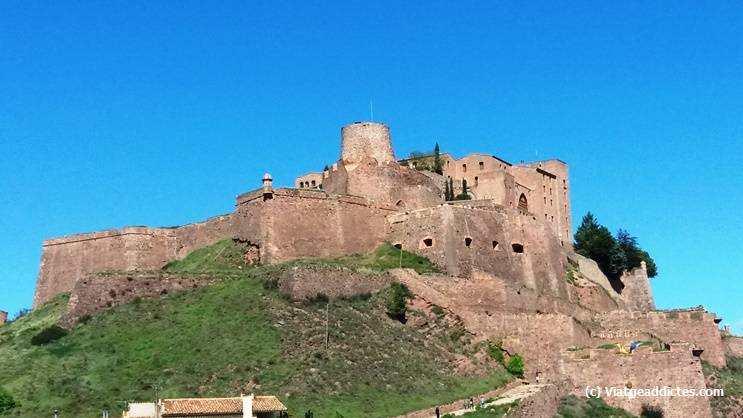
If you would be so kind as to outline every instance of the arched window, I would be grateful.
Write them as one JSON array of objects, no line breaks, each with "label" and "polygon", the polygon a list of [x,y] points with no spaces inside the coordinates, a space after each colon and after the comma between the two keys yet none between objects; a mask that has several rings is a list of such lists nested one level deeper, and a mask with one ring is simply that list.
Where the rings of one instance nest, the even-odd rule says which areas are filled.
[{"label": "arched window", "polygon": [[300,188],[304,188],[304,182],[300,182],[299,186]]},{"label": "arched window", "polygon": [[466,164],[462,164],[462,171],[466,173],[467,171],[467,166]]},{"label": "arched window", "polygon": [[522,193],[519,198],[518,207],[519,209],[524,211],[528,211],[528,204],[526,196]]}]

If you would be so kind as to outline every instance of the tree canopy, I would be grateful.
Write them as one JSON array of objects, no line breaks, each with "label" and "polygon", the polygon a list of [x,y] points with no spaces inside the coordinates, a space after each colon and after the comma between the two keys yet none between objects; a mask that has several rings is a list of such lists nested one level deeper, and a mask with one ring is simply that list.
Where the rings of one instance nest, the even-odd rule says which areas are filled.
[{"label": "tree canopy", "polygon": [[657,275],[656,264],[648,252],[640,248],[637,239],[624,229],[619,229],[616,236],[612,235],[608,228],[600,224],[592,213],[588,212],[583,218],[581,224],[576,232],[574,248],[577,253],[596,261],[602,271],[611,279],[618,279],[624,271],[628,271],[640,266],[641,262],[645,261],[649,278]]}]

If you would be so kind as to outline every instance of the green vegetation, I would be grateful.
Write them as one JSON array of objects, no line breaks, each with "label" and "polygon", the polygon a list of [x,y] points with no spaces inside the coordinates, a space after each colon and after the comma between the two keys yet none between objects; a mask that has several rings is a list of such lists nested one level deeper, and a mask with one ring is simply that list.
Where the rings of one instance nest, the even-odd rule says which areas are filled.
[{"label": "green vegetation", "polygon": [[434,149],[433,168],[433,172],[437,173],[438,174],[443,175],[443,166],[442,161],[440,155],[440,150],[439,145],[440,144],[436,143]]},{"label": "green vegetation", "polygon": [[[246,268],[232,241],[222,241],[168,266],[168,271],[197,272],[210,271],[224,279],[213,285],[115,307],[103,314],[75,327],[67,335],[39,347],[31,344],[32,337],[55,324],[63,312],[67,299],[62,295],[25,317],[0,328],[0,374],[4,390],[17,406],[0,413],[0,417],[44,416],[57,407],[64,417],[96,416],[105,408],[118,415],[124,407],[122,400],[152,400],[156,385],[163,397],[232,396],[253,391],[259,394],[277,394],[296,417],[311,409],[318,417],[387,417],[467,397],[499,387],[512,378],[503,370],[489,369],[471,356],[482,375],[464,375],[455,367],[458,355],[443,344],[430,343],[429,337],[386,316],[386,303],[394,290],[390,288],[366,298],[337,299],[328,304],[291,304],[270,285],[287,265]],[[374,255],[334,259],[330,266],[369,268],[383,268],[390,247],[399,256],[399,250],[389,246]],[[326,344],[326,306],[329,324]]]},{"label": "green vegetation", "polygon": [[561,399],[558,414],[554,418],[633,418],[633,415],[624,410],[608,406],[602,399],[596,398],[581,398],[571,395]]},{"label": "green vegetation", "polygon": [[32,345],[44,345],[50,343],[59,339],[67,335],[67,330],[56,325],[53,325],[42,330],[37,334],[32,337],[30,341]]},{"label": "green vegetation", "polygon": [[727,368],[719,369],[714,367],[705,362],[702,362],[704,373],[708,380],[713,383],[708,387],[723,388],[725,396],[710,398],[714,416],[728,416],[728,413],[740,410],[740,404],[735,400],[743,398],[743,358],[729,356],[727,359]]},{"label": "green vegetation", "polygon": [[247,246],[237,241],[226,239],[218,242],[210,246],[195,250],[184,258],[167,264],[163,269],[170,272],[228,273],[233,273],[250,267],[244,259],[244,252]]},{"label": "green vegetation", "polygon": [[17,406],[17,404],[13,397],[6,391],[0,386],[0,413],[10,410]]},{"label": "green vegetation", "polygon": [[470,200],[471,196],[469,195],[469,191],[466,179],[462,179],[462,192],[455,197],[454,200]]},{"label": "green vegetation", "polygon": [[426,258],[394,246],[389,243],[384,243],[374,251],[366,255],[357,255],[323,259],[324,258],[300,259],[284,264],[293,266],[304,265],[313,265],[331,268],[345,268],[357,271],[383,271],[399,267],[412,269],[420,274],[431,273],[440,273],[441,271],[436,265]]},{"label": "green vegetation", "polygon": [[407,305],[407,300],[413,296],[410,291],[403,283],[395,282],[389,287],[391,288],[389,297],[386,304],[387,310],[387,314],[392,318],[404,323],[406,321]]},{"label": "green vegetation", "polygon": [[524,363],[523,358],[518,354],[516,354],[511,357],[506,366],[506,370],[511,374],[519,378],[524,378]]},{"label": "green vegetation", "polygon": [[576,232],[574,248],[576,252],[597,262],[599,267],[610,279],[615,280],[621,277],[622,273],[640,266],[641,261],[645,261],[649,277],[655,277],[657,273],[657,268],[654,261],[647,252],[640,248],[636,238],[632,236],[625,230],[619,229],[616,237],[612,236],[608,228],[598,223],[592,213],[588,212],[583,218],[581,224]]}]

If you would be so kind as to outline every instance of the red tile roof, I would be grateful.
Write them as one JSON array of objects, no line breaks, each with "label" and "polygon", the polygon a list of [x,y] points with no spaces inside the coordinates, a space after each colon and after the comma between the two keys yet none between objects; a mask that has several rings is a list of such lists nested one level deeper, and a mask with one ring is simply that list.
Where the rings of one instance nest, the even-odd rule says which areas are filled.
[{"label": "red tile roof", "polygon": [[255,396],[253,400],[253,412],[266,412],[281,411],[285,411],[288,409],[274,396]]},{"label": "red tile roof", "polygon": [[164,417],[178,415],[213,414],[242,414],[242,399],[238,397],[233,398],[198,398],[176,399],[162,399],[163,404],[162,415]]},{"label": "red tile roof", "polygon": [[[238,397],[230,398],[195,398],[173,399],[163,399],[162,417],[172,416],[193,415],[242,414],[242,398]],[[284,411],[288,409],[274,396],[255,396],[253,400],[253,412],[261,412]]]}]

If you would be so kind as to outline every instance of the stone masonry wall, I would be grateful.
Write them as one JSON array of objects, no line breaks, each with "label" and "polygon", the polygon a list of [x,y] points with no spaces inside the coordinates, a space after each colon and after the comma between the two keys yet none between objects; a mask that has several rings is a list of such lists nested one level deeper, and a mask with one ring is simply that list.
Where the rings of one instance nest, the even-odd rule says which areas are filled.
[{"label": "stone masonry wall", "polygon": [[564,272],[564,250],[548,225],[530,216],[521,215],[515,210],[500,207],[480,208],[447,204],[388,217],[391,231],[390,238],[392,242],[401,244],[403,248],[426,257],[445,269],[452,276],[469,277],[473,272],[480,271],[494,274],[515,287],[524,287],[535,291],[541,295],[550,295],[565,299],[569,297]]},{"label": "stone masonry wall", "polygon": [[287,189],[276,189],[271,199],[265,200],[257,195],[247,195],[239,199],[235,216],[235,232],[238,238],[257,244],[261,249],[261,260],[266,263],[279,262],[301,257],[331,257],[350,254],[364,254],[374,249],[385,240],[387,235],[386,214],[396,212],[392,209],[370,205],[365,199],[349,196],[330,196],[322,191]]},{"label": "stone masonry wall", "polygon": [[183,257],[193,250],[232,236],[232,215],[225,215],[212,218],[204,222],[187,225],[176,228],[127,227],[120,230],[110,230],[46,240],[43,244],[40,269],[33,304],[34,308],[49,300],[57,294],[70,291],[77,281],[88,274],[105,271],[126,271],[158,269],[169,262]]},{"label": "stone masonry wall", "polygon": [[371,294],[389,286],[393,279],[388,273],[363,273],[342,269],[334,269],[312,266],[295,267],[286,271],[279,281],[279,289],[290,296],[292,300],[301,300],[310,299],[322,294],[331,298],[348,297],[365,294]]},{"label": "stone masonry wall", "polygon": [[[645,389],[668,386],[686,389],[704,389],[706,385],[699,358],[693,357],[688,345],[679,345],[666,352],[653,352],[647,349],[642,349],[630,355],[617,354],[614,350],[597,350],[577,351],[565,353],[561,365],[561,374],[571,379],[576,396],[585,397],[585,387],[605,387]],[[661,407],[666,417],[712,418],[709,399],[705,397],[642,397],[635,398],[610,396],[606,393],[602,393],[602,398],[610,405],[622,408],[639,415],[643,404],[647,404]]]},{"label": "stone masonry wall", "polygon": [[640,267],[636,268],[629,272],[624,272],[621,278],[622,283],[625,285],[622,294],[630,310],[645,311],[655,310],[655,306],[650,286],[645,262],[643,261]]},{"label": "stone masonry wall", "polygon": [[593,347],[606,343],[615,343],[619,342],[626,344],[631,341],[644,340],[654,341],[659,340],[664,343],[681,342],[688,342],[696,347],[705,349],[701,357],[716,367],[725,367],[725,351],[719,329],[714,321],[717,316],[702,309],[641,312],[616,311],[597,315],[593,321],[583,323],[588,328],[593,341]]},{"label": "stone masonry wall", "polygon": [[723,338],[723,341],[725,349],[725,353],[730,356],[743,358],[743,337],[726,336],[728,337]]},{"label": "stone masonry wall", "polygon": [[175,291],[200,287],[211,283],[215,281],[208,275],[198,275],[172,274],[160,272],[120,272],[116,273],[102,273],[89,275],[76,282],[72,290],[66,310],[60,322],[61,326],[69,328],[85,317],[93,316],[114,306],[130,302],[136,298],[156,297],[169,294]]},{"label": "stone masonry wall", "polygon": [[4,311],[0,311],[0,326],[4,325],[7,321],[8,315],[8,313]]}]

